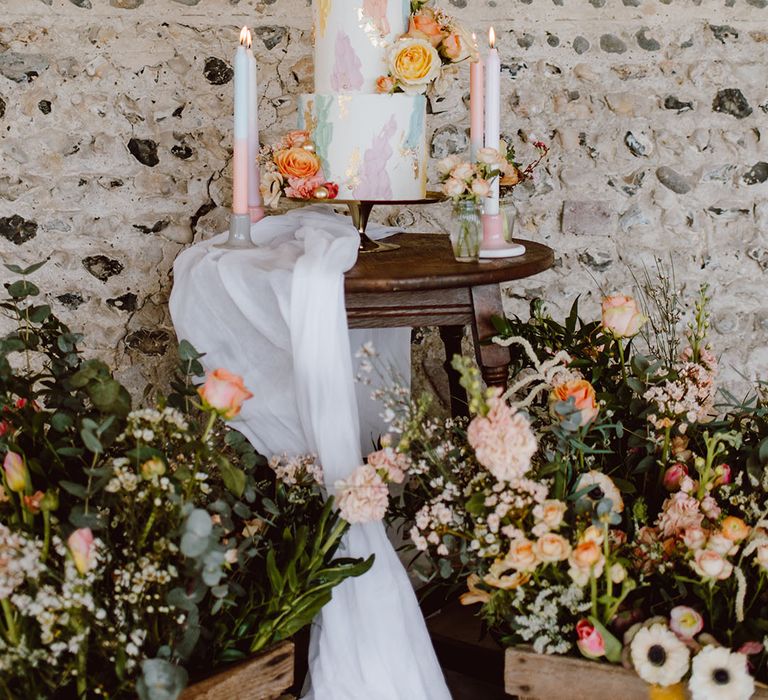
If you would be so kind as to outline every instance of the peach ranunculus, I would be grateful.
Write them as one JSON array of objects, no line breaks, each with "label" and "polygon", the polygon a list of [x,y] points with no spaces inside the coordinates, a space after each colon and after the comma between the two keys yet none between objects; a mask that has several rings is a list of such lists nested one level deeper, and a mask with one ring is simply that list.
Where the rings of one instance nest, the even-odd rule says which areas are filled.
[{"label": "peach ranunculus", "polygon": [[567,540],[560,535],[553,533],[547,533],[538,539],[535,543],[533,548],[536,555],[539,560],[546,563],[566,560],[571,553],[571,547]]},{"label": "peach ranunculus", "polygon": [[749,535],[750,529],[748,525],[740,518],[733,516],[728,516],[721,522],[721,534],[726,538],[732,542],[739,542],[743,540]]},{"label": "peach ranunculus", "polygon": [[569,557],[569,562],[573,568],[587,571],[599,565],[603,559],[603,554],[599,545],[592,540],[588,540],[581,543],[573,549]]},{"label": "peach ranunculus", "polygon": [[428,84],[438,77],[442,66],[440,58],[434,46],[429,42],[420,38],[406,37],[396,42],[390,49],[388,62],[391,76],[397,81],[404,92],[411,94],[419,94],[425,92]]},{"label": "peach ranunculus", "polygon": [[395,80],[391,76],[387,75],[383,75],[376,79],[376,87],[377,93],[382,94],[388,94],[392,93],[395,89],[396,85]]},{"label": "peach ranunculus", "polygon": [[670,615],[670,629],[679,637],[684,640],[691,640],[703,629],[704,623],[702,616],[694,609],[683,605],[671,608]]},{"label": "peach ranunculus", "polygon": [[90,528],[81,528],[72,532],[67,541],[67,545],[76,567],[79,573],[83,576],[93,566],[95,550],[94,543],[94,537]]},{"label": "peach ranunculus", "polygon": [[443,177],[450,175],[454,169],[462,162],[460,157],[456,155],[450,155],[444,158],[443,158],[437,162],[437,169],[439,174]]},{"label": "peach ranunculus", "polygon": [[579,422],[579,426],[584,426],[591,422],[597,416],[599,409],[596,400],[596,396],[594,388],[587,380],[581,379],[574,379],[562,383],[554,387],[550,395],[550,402],[553,409],[557,402],[565,402],[572,398],[574,403],[574,409],[580,413]]},{"label": "peach ranunculus", "polygon": [[437,47],[445,37],[445,33],[436,18],[433,10],[429,8],[423,8],[410,17],[409,26],[407,36],[427,40],[432,46]]},{"label": "peach ranunculus", "polygon": [[635,300],[631,297],[623,295],[615,295],[604,298],[602,304],[602,324],[603,328],[617,338],[628,338],[636,335],[647,319],[640,311]]},{"label": "peach ranunculus", "polygon": [[214,410],[224,419],[229,420],[238,415],[245,400],[252,398],[253,394],[244,387],[243,378],[224,369],[220,368],[208,375],[202,387],[198,388],[198,392],[202,399],[206,410]]},{"label": "peach ranunculus", "polygon": [[12,492],[20,493],[25,490],[28,476],[28,472],[23,460],[22,456],[15,452],[9,450],[4,459],[3,466],[8,487]]},{"label": "peach ranunculus", "polygon": [[459,162],[453,169],[450,174],[450,176],[456,179],[464,181],[471,179],[475,174],[475,168],[470,162]]},{"label": "peach ranunculus", "polygon": [[320,169],[320,162],[319,158],[315,153],[299,147],[294,147],[277,151],[274,155],[274,161],[282,175],[289,178],[295,178],[304,179],[309,178],[317,174]]}]

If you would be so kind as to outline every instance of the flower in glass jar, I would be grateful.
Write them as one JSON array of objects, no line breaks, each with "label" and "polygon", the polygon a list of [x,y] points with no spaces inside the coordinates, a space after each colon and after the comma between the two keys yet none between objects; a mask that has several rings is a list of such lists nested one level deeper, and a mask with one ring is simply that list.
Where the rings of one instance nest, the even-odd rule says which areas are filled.
[{"label": "flower in glass jar", "polygon": [[253,394],[245,388],[241,377],[230,372],[223,368],[219,368],[208,375],[204,384],[198,390],[206,410],[213,410],[225,419],[230,420],[239,414],[244,401],[252,398]]},{"label": "flower in glass jar", "polygon": [[450,155],[438,161],[437,166],[438,173],[443,177],[450,175],[453,170],[463,161],[456,155]]},{"label": "flower in glass jar", "polygon": [[671,631],[664,624],[656,623],[638,630],[634,636],[630,645],[630,654],[633,665],[640,678],[651,684],[665,687],[678,683],[687,672],[689,667],[690,652],[685,644]]},{"label": "flower in glass jar", "polygon": [[425,92],[427,87],[440,73],[442,64],[439,56],[433,45],[428,41],[422,38],[406,37],[396,42],[390,50],[388,60],[391,75],[398,83],[405,93],[416,94]]},{"label": "flower in glass jar", "polygon": [[576,624],[577,646],[580,652],[586,657],[592,659],[600,658],[605,655],[605,642],[599,631],[587,619],[582,619]]},{"label": "flower in glass jar", "polygon": [[475,168],[470,162],[460,162],[454,167],[450,173],[450,177],[464,181],[471,179],[475,173]]},{"label": "flower in glass jar", "polygon": [[755,686],[754,680],[748,670],[746,656],[723,647],[709,646],[704,647],[694,658],[691,667],[691,676],[688,686],[693,700],[748,700],[754,692]]},{"label": "flower in glass jar", "polygon": [[25,490],[28,478],[28,472],[22,456],[15,452],[9,450],[6,454],[3,464],[4,471],[7,484],[10,490],[17,493],[21,493]]},{"label": "flower in glass jar", "polygon": [[686,606],[675,606],[670,612],[670,629],[680,638],[686,640],[691,640],[703,629],[704,623],[702,616],[693,608]]},{"label": "flower in glass jar", "polygon": [[487,179],[480,178],[475,180],[472,184],[472,192],[476,197],[485,198],[489,196],[491,192],[491,186]]},{"label": "flower in glass jar", "polygon": [[460,180],[450,177],[443,185],[443,191],[446,196],[454,198],[457,198],[466,193],[467,190],[466,183]]},{"label": "flower in glass jar", "polygon": [[502,156],[498,150],[490,147],[484,147],[477,150],[477,162],[488,165],[499,165],[504,163],[506,159]]},{"label": "flower in glass jar", "polygon": [[[599,411],[594,388],[586,379],[575,379],[563,382],[554,387],[550,395],[550,412],[562,421],[573,418],[579,427],[585,426],[595,419]],[[573,407],[571,413],[561,413],[556,409],[559,403],[566,403]]]},{"label": "flower in glass jar", "polygon": [[616,338],[629,338],[637,334],[647,319],[639,310],[636,301],[631,297],[623,295],[615,295],[604,298],[602,304],[602,327]]},{"label": "flower in glass jar", "polygon": [[93,566],[95,555],[94,537],[90,528],[81,528],[74,531],[68,538],[67,544],[76,568],[81,575],[85,575]]},{"label": "flower in glass jar", "polygon": [[288,178],[307,179],[317,174],[320,169],[320,161],[318,156],[313,152],[309,151],[302,147],[293,147],[277,151],[274,155],[274,161],[282,175]]}]

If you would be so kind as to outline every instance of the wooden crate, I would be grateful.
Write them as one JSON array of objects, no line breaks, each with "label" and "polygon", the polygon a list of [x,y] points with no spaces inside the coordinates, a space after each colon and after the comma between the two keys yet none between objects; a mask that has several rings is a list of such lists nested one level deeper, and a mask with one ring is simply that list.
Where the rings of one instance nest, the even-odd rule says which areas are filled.
[{"label": "wooden crate", "polygon": [[211,677],[190,685],[180,696],[180,700],[275,700],[283,696],[293,683],[294,675],[294,646],[292,642],[284,641],[247,660],[232,666]]},{"label": "wooden crate", "polygon": [[[625,700],[647,700],[651,699],[650,686],[633,672],[618,666],[571,657],[551,655],[541,655],[521,649],[507,648],[505,656],[505,689],[507,693],[518,696],[520,700]],[[768,700],[768,689],[758,688],[752,700]]]}]

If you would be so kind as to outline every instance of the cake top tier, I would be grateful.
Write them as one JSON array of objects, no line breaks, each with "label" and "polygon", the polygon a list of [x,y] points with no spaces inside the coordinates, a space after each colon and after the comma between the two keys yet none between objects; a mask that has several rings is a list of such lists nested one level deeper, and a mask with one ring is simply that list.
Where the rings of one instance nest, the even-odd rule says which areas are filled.
[{"label": "cake top tier", "polygon": [[315,48],[315,92],[341,94],[376,93],[376,79],[388,72],[386,64],[388,49],[407,30],[410,11],[410,0],[313,0],[313,13]]}]

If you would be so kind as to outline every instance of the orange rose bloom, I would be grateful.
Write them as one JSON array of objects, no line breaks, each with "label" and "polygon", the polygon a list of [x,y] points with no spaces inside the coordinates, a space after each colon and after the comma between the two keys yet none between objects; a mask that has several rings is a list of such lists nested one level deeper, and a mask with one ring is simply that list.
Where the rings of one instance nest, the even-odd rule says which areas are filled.
[{"label": "orange rose bloom", "polygon": [[411,16],[409,26],[408,35],[418,37],[422,36],[435,46],[438,46],[444,37],[444,33],[435,18],[433,12],[428,9],[423,9],[416,14]]},{"label": "orange rose bloom", "polygon": [[563,383],[553,389],[550,398],[551,403],[562,402],[568,401],[571,396],[574,400],[574,408],[581,412],[580,423],[581,426],[585,425],[593,420],[598,415],[598,409],[595,391],[591,384],[587,381],[583,380],[571,380]]},{"label": "orange rose bloom", "polygon": [[274,154],[274,160],[281,174],[287,177],[306,179],[315,175],[320,170],[320,160],[316,154],[303,148],[294,147],[281,150]]},{"label": "orange rose bloom", "polygon": [[203,386],[197,389],[206,409],[216,411],[222,418],[229,420],[238,415],[245,400],[252,398],[253,394],[244,387],[242,377],[220,368],[209,374]]}]

